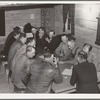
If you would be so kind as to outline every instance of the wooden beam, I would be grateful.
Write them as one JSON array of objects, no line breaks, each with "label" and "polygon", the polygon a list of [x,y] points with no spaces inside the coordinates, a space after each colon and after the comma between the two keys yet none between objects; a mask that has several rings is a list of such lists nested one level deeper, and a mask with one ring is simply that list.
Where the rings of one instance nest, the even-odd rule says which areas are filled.
[{"label": "wooden beam", "polygon": [[55,6],[59,4],[24,4],[22,5],[14,5],[8,6],[10,5],[6,6],[0,7],[0,9],[7,10],[5,11],[14,10],[19,10],[26,9],[30,9],[43,8],[50,8]]}]

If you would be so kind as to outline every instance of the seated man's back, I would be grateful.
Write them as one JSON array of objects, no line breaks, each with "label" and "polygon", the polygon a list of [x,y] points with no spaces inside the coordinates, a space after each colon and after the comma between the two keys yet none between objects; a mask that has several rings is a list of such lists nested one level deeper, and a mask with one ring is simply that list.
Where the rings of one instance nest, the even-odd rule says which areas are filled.
[{"label": "seated man's back", "polygon": [[28,89],[29,92],[27,93],[49,93],[51,90],[51,86],[53,82],[57,83],[61,83],[62,81],[62,76],[59,70],[59,68],[55,68],[55,66],[48,62],[40,60],[36,61],[35,63],[31,64],[30,70],[31,76],[30,81],[29,81],[26,92],[27,92]]}]

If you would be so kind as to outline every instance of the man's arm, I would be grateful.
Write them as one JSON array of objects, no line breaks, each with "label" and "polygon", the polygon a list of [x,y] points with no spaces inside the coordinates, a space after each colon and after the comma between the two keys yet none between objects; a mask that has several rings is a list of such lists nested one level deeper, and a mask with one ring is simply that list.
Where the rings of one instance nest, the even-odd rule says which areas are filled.
[{"label": "man's arm", "polygon": [[76,65],[77,61],[76,59],[74,59],[66,61],[66,63]]},{"label": "man's arm", "polygon": [[29,64],[25,63],[23,68],[21,72],[22,74],[22,78],[21,76],[22,79],[22,81],[26,87],[30,79],[31,74],[30,73],[30,68]]},{"label": "man's arm", "polygon": [[60,43],[60,44],[55,51],[55,54],[58,56],[60,56],[60,52],[62,47],[62,43]]},{"label": "man's arm", "polygon": [[68,49],[66,54],[62,57],[61,56],[60,61],[67,61],[65,60],[69,59],[70,56],[72,52],[70,49]]},{"label": "man's arm", "polygon": [[63,78],[61,73],[58,67],[57,67],[55,71],[54,80],[54,82],[58,84],[63,82]]}]

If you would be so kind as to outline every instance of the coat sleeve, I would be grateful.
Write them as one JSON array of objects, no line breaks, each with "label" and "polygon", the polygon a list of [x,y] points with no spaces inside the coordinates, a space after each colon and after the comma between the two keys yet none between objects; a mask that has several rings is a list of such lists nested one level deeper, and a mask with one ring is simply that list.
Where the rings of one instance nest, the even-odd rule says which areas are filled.
[{"label": "coat sleeve", "polygon": [[29,65],[26,63],[23,68],[21,74],[22,74],[21,77],[22,75],[21,79],[25,86],[27,86],[28,83],[30,79],[31,74],[29,72]]},{"label": "coat sleeve", "polygon": [[72,75],[70,81],[70,83],[73,87],[77,81],[77,74],[75,68],[76,66],[73,67]]},{"label": "coat sleeve", "polygon": [[63,82],[63,78],[61,73],[59,69],[60,68],[56,68],[54,78],[54,82],[58,84]]},{"label": "coat sleeve", "polygon": [[70,59],[71,51],[72,50],[68,49],[66,55],[65,55],[61,58],[60,59],[61,61],[65,61],[69,59]]},{"label": "coat sleeve", "polygon": [[60,43],[60,44],[55,51],[55,54],[58,56],[60,56],[60,52],[62,47],[62,43]]}]

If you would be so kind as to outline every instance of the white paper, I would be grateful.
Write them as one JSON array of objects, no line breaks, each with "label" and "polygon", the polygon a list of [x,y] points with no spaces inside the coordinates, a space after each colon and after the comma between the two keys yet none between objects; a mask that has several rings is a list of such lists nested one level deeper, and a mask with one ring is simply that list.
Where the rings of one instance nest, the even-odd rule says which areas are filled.
[{"label": "white paper", "polygon": [[65,69],[62,73],[63,75],[67,75],[71,76],[72,74],[72,70],[70,69]]}]

